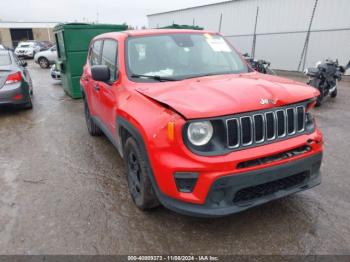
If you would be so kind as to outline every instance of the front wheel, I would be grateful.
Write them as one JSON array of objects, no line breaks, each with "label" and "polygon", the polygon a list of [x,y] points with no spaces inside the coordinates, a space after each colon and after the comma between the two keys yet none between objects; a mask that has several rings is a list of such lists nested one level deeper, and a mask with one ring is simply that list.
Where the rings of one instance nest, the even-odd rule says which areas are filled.
[{"label": "front wheel", "polygon": [[48,59],[47,59],[44,57],[40,58],[39,58],[38,62],[40,67],[44,69],[47,69],[49,66],[50,65]]},{"label": "front wheel", "polygon": [[331,98],[335,98],[337,95],[337,91],[338,87],[336,82],[336,85],[334,91],[330,93]]},{"label": "front wheel", "polygon": [[155,194],[153,190],[152,184],[148,175],[148,165],[136,141],[130,136],[126,141],[124,148],[124,158],[126,173],[128,181],[128,185],[131,197],[133,201],[139,209],[143,210],[147,210],[158,206],[159,203]]}]

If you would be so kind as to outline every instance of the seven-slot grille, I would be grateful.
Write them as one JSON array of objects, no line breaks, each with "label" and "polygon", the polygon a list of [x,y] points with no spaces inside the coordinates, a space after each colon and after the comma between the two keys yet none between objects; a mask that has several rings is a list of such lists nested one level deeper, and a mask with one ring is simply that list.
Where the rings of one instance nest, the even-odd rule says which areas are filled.
[{"label": "seven-slot grille", "polygon": [[300,106],[287,107],[271,111],[258,112],[251,114],[243,115],[226,120],[227,134],[228,148],[234,148],[245,147],[256,144],[272,142],[272,141],[294,135],[300,134],[304,132],[305,128],[306,115],[305,112],[305,106],[299,105]]}]

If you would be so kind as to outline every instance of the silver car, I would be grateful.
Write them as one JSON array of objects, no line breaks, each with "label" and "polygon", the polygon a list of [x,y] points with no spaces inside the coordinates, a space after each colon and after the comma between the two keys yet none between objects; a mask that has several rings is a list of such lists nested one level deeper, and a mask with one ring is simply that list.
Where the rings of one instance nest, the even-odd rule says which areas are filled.
[{"label": "silver car", "polygon": [[40,64],[38,65],[42,68],[49,68],[50,66],[50,65],[54,64],[57,59],[57,50],[55,45],[47,50],[39,52],[35,54],[34,59],[35,63]]},{"label": "silver car", "polygon": [[0,105],[7,104],[16,105],[22,108],[31,109],[33,106],[32,102],[33,88],[32,82],[28,71],[26,68],[27,64],[25,61],[19,60],[15,54],[10,50],[0,50]]},{"label": "silver car", "polygon": [[20,42],[16,48],[15,49],[15,55],[19,57],[32,58],[34,58],[35,54],[40,51],[41,48],[40,47],[35,41],[27,41],[25,42]]}]

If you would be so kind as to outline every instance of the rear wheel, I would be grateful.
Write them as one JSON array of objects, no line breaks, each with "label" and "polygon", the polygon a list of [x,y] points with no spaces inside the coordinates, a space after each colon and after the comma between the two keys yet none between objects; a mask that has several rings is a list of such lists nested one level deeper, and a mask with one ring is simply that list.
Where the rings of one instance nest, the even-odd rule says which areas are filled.
[{"label": "rear wheel", "polygon": [[124,159],[126,172],[128,181],[128,185],[131,197],[138,208],[142,210],[147,210],[159,206],[159,203],[155,194],[152,187],[152,184],[148,175],[148,165],[144,158],[136,141],[130,136],[126,141],[124,148]]},{"label": "rear wheel", "polygon": [[88,131],[91,136],[100,136],[102,135],[102,131],[101,130],[95,123],[92,117],[91,116],[88,105],[86,99],[84,99],[84,110],[86,123]]},{"label": "rear wheel", "polygon": [[48,68],[49,67],[49,63],[48,59],[44,58],[46,57],[42,57],[38,59],[39,66],[44,69]]}]

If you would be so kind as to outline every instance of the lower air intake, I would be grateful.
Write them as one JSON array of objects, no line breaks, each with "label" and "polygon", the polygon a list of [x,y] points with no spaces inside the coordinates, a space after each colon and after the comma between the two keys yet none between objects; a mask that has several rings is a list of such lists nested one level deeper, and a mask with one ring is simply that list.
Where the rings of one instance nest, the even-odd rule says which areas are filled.
[{"label": "lower air intake", "polygon": [[285,190],[290,189],[297,186],[301,184],[308,178],[309,174],[308,172],[301,173],[290,176],[277,180],[263,184],[258,185],[242,189],[237,192],[234,197],[233,202],[236,204],[240,204],[254,200],[277,192],[281,190]]}]

